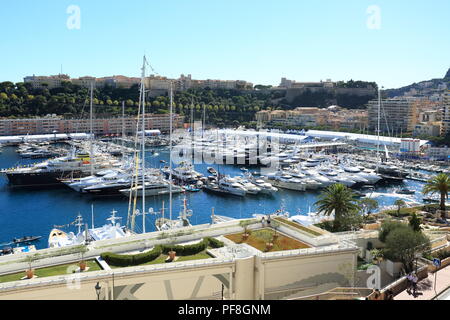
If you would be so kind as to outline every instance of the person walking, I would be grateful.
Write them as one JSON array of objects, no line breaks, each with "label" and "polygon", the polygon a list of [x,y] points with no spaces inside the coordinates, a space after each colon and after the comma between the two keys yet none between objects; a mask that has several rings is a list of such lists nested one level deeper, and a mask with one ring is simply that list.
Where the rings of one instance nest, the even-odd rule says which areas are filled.
[{"label": "person walking", "polygon": [[413,283],[412,279],[413,279],[412,275],[410,272],[407,276],[407,290],[406,290],[409,295],[411,295],[411,290]]},{"label": "person walking", "polygon": [[416,293],[417,289],[418,278],[417,275],[414,273],[413,273],[412,278],[413,295],[415,298],[417,295]]}]

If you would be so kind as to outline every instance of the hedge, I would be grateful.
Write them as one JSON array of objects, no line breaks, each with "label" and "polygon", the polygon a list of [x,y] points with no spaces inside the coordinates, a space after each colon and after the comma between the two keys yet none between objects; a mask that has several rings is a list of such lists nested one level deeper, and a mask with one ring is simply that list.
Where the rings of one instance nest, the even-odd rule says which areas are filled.
[{"label": "hedge", "polygon": [[196,244],[181,246],[183,245],[158,245],[154,247],[151,251],[143,253],[132,255],[127,255],[115,254],[110,252],[102,253],[101,256],[107,263],[116,266],[122,266],[122,267],[139,265],[145,263],[155,260],[158,257],[163,253],[167,255],[169,251],[173,250],[177,252],[177,255],[182,256],[193,255],[205,250],[209,246],[213,248],[219,248],[224,246],[224,243],[214,238],[209,237],[205,237],[203,240]]}]

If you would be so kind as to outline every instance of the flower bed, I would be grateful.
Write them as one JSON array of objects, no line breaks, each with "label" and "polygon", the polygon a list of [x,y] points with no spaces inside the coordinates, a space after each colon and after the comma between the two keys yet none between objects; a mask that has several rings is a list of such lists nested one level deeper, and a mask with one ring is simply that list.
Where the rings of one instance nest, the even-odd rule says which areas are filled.
[{"label": "flower bed", "polygon": [[[248,238],[244,241],[243,233],[232,234],[224,236],[228,239],[236,243],[245,243],[259,250],[264,252],[268,251],[266,248],[266,244],[272,241],[275,230],[268,228],[253,230],[250,234]],[[278,237],[273,242],[273,246],[269,251],[277,251],[292,250],[297,249],[310,248],[310,246],[304,243],[282,234],[277,232]]]},{"label": "flower bed", "polygon": [[175,251],[178,256],[190,256],[198,254],[205,250],[209,247],[216,248],[222,247],[224,244],[216,239],[211,237],[207,237],[198,243],[190,245],[157,245],[150,251],[133,255],[116,254],[108,252],[101,254],[101,257],[109,264],[113,266],[125,267],[146,264],[155,260],[163,255],[167,255],[171,250]]},{"label": "flower bed", "polygon": [[[50,267],[40,268],[35,270],[34,274],[40,278],[60,275],[64,275],[69,274],[68,271],[73,269],[74,270],[80,266],[76,262],[71,264],[59,265]],[[25,275],[25,271],[23,272],[17,273],[0,276],[0,283],[6,282],[17,281],[22,279]],[[89,270],[84,272],[88,272],[101,270],[101,268],[95,260],[86,261],[87,266]]]}]

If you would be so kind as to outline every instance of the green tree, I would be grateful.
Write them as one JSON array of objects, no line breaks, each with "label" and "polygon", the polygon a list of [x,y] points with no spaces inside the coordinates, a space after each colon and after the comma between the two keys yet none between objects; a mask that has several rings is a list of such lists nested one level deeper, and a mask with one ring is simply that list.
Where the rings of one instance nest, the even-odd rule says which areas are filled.
[{"label": "green tree", "polygon": [[374,210],[378,209],[379,205],[378,201],[375,199],[369,198],[365,198],[361,200],[360,199],[359,203],[362,210],[365,214],[369,214]]},{"label": "green tree", "polygon": [[417,232],[421,231],[421,227],[422,219],[414,212],[409,219],[409,225],[413,230]]},{"label": "green tree", "polygon": [[325,189],[319,196],[319,200],[315,204],[318,208],[318,213],[322,213],[329,216],[334,212],[334,218],[333,227],[336,232],[341,230],[343,221],[346,217],[352,213],[356,212],[359,208],[354,197],[355,195],[352,190],[342,184],[333,184]]},{"label": "green tree", "polygon": [[384,243],[389,233],[396,229],[401,228],[407,228],[408,226],[402,222],[389,220],[385,220],[381,225],[379,232],[379,240]]},{"label": "green tree", "polygon": [[446,207],[445,202],[448,198],[448,194],[450,187],[450,176],[444,173],[442,173],[437,175],[430,179],[424,187],[422,191],[423,195],[432,194],[436,194],[436,193],[440,194],[440,205],[441,215],[442,219],[446,220]]},{"label": "green tree", "polygon": [[405,207],[406,206],[406,202],[404,200],[398,199],[394,202],[394,204],[397,208],[397,216],[400,217],[400,212],[401,208]]},{"label": "green tree", "polygon": [[430,249],[430,240],[421,232],[415,232],[410,226],[405,228],[396,228],[390,232],[386,239],[384,252],[384,256],[389,259],[395,261],[402,262],[406,273],[411,273],[414,269],[414,261],[419,254]]}]

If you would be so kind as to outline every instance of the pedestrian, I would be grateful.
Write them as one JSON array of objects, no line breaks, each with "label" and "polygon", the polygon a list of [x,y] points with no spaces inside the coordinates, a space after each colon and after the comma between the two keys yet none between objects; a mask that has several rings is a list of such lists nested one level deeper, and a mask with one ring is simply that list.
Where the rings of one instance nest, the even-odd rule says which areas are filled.
[{"label": "pedestrian", "polygon": [[417,287],[418,278],[416,274],[414,273],[413,272],[412,280],[413,292],[413,296],[416,297],[416,293]]},{"label": "pedestrian", "polygon": [[410,296],[411,294],[411,289],[413,284],[412,279],[412,275],[410,272],[407,276],[407,292]]}]

